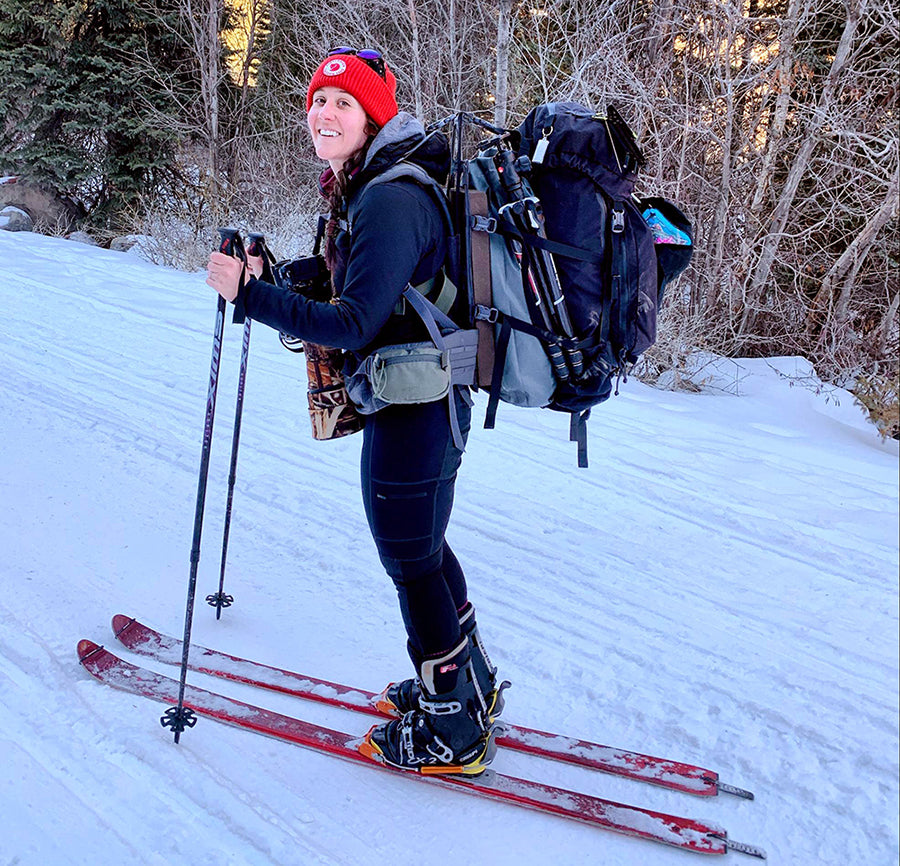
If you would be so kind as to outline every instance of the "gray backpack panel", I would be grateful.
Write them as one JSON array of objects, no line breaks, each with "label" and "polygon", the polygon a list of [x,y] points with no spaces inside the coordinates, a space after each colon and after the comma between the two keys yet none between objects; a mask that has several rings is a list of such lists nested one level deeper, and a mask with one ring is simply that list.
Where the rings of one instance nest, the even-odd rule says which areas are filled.
[{"label": "gray backpack panel", "polygon": [[[511,334],[501,382],[500,399],[505,402],[524,407],[545,407],[551,402],[556,385],[546,351],[536,337],[514,330]],[[528,322],[532,319],[524,296],[522,272],[513,256],[509,255],[506,246],[509,241],[497,232],[490,233],[492,306],[503,313]],[[491,157],[476,157],[469,162],[469,176],[471,187],[479,191],[488,191],[488,182],[485,171],[496,171]],[[500,325],[495,323],[494,328],[499,334]],[[497,217],[497,212],[490,212],[489,217]],[[493,205],[492,196],[487,199]]]}]

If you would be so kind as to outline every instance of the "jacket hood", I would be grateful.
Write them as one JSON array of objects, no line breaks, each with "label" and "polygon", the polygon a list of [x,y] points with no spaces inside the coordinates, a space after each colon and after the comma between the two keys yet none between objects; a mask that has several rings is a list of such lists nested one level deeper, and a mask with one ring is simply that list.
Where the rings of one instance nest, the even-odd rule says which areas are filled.
[{"label": "jacket hood", "polygon": [[449,172],[450,160],[449,146],[446,138],[441,132],[427,136],[423,125],[413,116],[406,112],[400,112],[385,124],[372,141],[361,171],[354,181],[353,186],[367,182],[402,159],[419,165],[441,184],[445,182]]}]

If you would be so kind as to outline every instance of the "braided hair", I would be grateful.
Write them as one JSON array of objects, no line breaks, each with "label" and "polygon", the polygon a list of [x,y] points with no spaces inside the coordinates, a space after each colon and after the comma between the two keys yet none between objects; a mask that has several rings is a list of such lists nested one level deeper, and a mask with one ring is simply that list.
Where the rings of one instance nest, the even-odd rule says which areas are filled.
[{"label": "braided hair", "polygon": [[346,192],[352,178],[356,175],[363,165],[372,142],[380,128],[369,117],[366,130],[367,138],[363,146],[347,160],[336,174],[326,196],[330,211],[325,230],[324,258],[329,269],[333,272],[337,259],[336,242],[340,220],[345,219],[347,214]]}]

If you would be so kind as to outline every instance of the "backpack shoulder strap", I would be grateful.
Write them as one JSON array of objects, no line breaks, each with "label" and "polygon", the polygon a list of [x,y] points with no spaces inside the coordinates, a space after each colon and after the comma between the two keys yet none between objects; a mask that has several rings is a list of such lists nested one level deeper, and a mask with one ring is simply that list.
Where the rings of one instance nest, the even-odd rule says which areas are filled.
[{"label": "backpack shoulder strap", "polygon": [[[448,203],[443,189],[439,183],[420,166],[414,163],[401,160],[365,184],[357,193],[349,204],[347,215],[348,226],[352,235],[352,226],[366,192],[374,186],[400,179],[411,179],[431,193],[432,199],[439,205],[447,234],[453,234],[453,226]],[[457,295],[457,288],[447,275],[445,270],[440,286],[440,291],[434,299],[434,304],[443,313],[448,313]],[[415,287],[421,294],[430,296],[437,282],[438,276]],[[401,297],[394,312],[401,315],[405,312],[405,299]]]},{"label": "backpack shoulder strap", "polygon": [[448,231],[452,231],[452,223],[448,205],[444,191],[440,184],[420,166],[414,163],[401,160],[365,184],[352,199],[348,206],[348,222],[352,230],[352,226],[366,192],[372,187],[398,179],[411,179],[427,190],[432,193],[432,198],[438,203]]}]

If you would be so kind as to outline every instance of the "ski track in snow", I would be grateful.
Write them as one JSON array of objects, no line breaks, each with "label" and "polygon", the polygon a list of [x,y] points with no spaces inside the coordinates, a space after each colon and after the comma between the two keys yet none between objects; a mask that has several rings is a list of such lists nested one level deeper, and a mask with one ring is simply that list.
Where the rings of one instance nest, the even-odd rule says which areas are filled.
[{"label": "ski track in snow", "polygon": [[[495,432],[479,429],[485,403],[479,394],[449,538],[464,565],[491,655],[514,684],[508,695],[509,720],[706,766],[758,795],[752,804],[724,796],[708,801],[503,751],[496,768],[624,802],[721,823],[734,838],[764,846],[772,863],[888,866],[898,861],[898,443],[881,443],[847,393],[790,386],[809,375],[804,361],[777,359],[713,364],[702,394],[659,392],[633,381],[594,413],[589,426],[591,469],[577,470],[564,415],[501,406]],[[418,784],[204,720],[173,746],[157,720],[163,707],[102,687],[80,670],[74,648],[81,636],[114,646],[108,619],[126,612],[175,635],[181,633],[215,304],[202,276],[154,267],[133,257],[44,237],[0,232],[6,317],[0,322],[0,435],[5,446],[0,485],[0,815],[0,865],[111,863],[182,864],[342,864],[547,863],[679,864],[699,857]],[[241,330],[228,324],[225,335],[194,630],[197,643],[373,690],[407,671],[402,632],[390,583],[382,573],[364,522],[357,483],[359,437],[317,444],[308,433],[303,360],[285,352],[264,326],[253,327],[226,587],[237,600],[218,623],[202,598],[216,587]],[[370,719],[192,675],[199,686],[342,729],[364,731]]]}]

